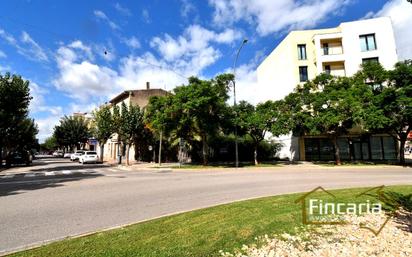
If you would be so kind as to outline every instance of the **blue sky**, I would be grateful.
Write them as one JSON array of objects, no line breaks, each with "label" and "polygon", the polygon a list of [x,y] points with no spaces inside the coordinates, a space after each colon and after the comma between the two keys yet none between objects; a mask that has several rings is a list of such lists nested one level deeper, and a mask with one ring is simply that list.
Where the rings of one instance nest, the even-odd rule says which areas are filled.
[{"label": "blue sky", "polygon": [[218,0],[200,1],[178,0],[126,1],[12,0],[3,0],[0,18],[0,72],[18,73],[30,81],[33,98],[31,105],[31,115],[38,123],[40,130],[39,137],[41,141],[49,135],[61,116],[79,111],[87,112],[124,90],[144,88],[146,81],[150,81],[152,87],[170,90],[176,86],[185,83],[187,77],[194,75],[204,78],[208,78],[231,69],[237,49],[244,38],[250,39],[240,55],[237,72],[240,98],[254,103],[269,99],[275,92],[259,92],[256,82],[255,68],[292,29],[301,29],[335,27],[342,22],[377,16],[392,16],[398,47],[398,54],[403,58],[412,58],[411,41],[408,37],[412,32],[408,25],[412,23],[412,5],[403,0],[308,0],[304,1],[284,0]]}]

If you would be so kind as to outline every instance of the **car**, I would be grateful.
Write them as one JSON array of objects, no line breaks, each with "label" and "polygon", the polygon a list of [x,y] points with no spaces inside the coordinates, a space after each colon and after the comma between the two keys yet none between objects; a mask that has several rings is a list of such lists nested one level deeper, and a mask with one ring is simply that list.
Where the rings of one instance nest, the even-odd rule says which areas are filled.
[{"label": "car", "polygon": [[85,164],[86,163],[97,163],[99,160],[97,153],[94,151],[85,151],[84,154],[79,157],[79,163]]},{"label": "car", "polygon": [[62,158],[64,155],[63,151],[59,150],[56,151],[52,153],[53,157],[58,157]]},{"label": "car", "polygon": [[83,150],[79,150],[77,151],[70,156],[71,161],[75,161],[80,159],[79,158],[82,154],[83,156],[84,151]]},{"label": "car", "polygon": [[11,166],[13,164],[24,164],[27,166],[29,166],[32,162],[32,158],[33,160],[32,154],[28,151],[15,151],[11,153],[6,157],[6,164],[7,166]]},{"label": "car", "polygon": [[70,152],[66,152],[66,154],[65,152],[63,158],[71,158],[71,155],[74,154]]}]

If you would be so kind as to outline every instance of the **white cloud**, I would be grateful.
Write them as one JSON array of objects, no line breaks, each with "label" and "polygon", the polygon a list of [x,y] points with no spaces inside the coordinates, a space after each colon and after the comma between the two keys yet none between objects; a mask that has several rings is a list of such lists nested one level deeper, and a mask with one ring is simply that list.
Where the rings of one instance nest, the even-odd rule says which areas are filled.
[{"label": "white cloud", "polygon": [[145,88],[145,84],[148,80],[151,84],[152,88],[161,88],[169,90],[173,89],[175,86],[183,84],[187,82],[187,80],[183,74],[182,76],[183,71],[177,68],[170,67],[164,60],[158,60],[150,53],[146,53],[141,56],[132,56],[123,59],[119,71],[120,74],[117,80],[117,84],[124,89],[141,89]]},{"label": "white cloud", "polygon": [[209,0],[209,4],[214,8],[213,20],[217,25],[226,26],[238,21],[242,20],[246,21],[252,25],[257,27],[257,32],[263,36],[280,31],[294,29],[302,29],[312,27],[334,14],[338,13],[341,9],[349,4],[352,0],[309,0],[305,1],[287,0],[256,0],[252,1],[244,0]]},{"label": "white cloud", "polygon": [[23,31],[19,42],[16,38],[2,29],[0,27],[0,38],[3,38],[7,43],[16,48],[17,52],[25,57],[30,60],[42,62],[43,61],[48,61],[48,58],[46,53],[38,43],[32,39],[32,38],[27,32]]},{"label": "white cloud", "polygon": [[23,52],[25,56],[26,55],[33,56],[33,58],[44,61],[48,61],[48,58],[46,54],[42,48],[41,48],[37,42],[35,42],[27,32],[24,31],[22,32],[21,41],[28,47],[19,49],[19,51]]},{"label": "white cloud", "polygon": [[129,38],[125,38],[121,41],[123,42],[128,46],[133,49],[137,49],[141,47],[140,41],[134,36],[133,36]]},{"label": "white cloud", "polygon": [[7,56],[1,49],[0,52],[0,58],[6,58]]},{"label": "white cloud", "polygon": [[191,13],[196,11],[196,7],[188,0],[181,0],[181,11],[180,11],[182,16],[186,18]]},{"label": "white cloud", "polygon": [[148,10],[147,9],[143,9],[142,12],[142,18],[145,23],[151,23],[150,15]]},{"label": "white cloud", "polygon": [[71,97],[79,101],[84,102],[97,99],[102,99],[115,90],[120,90],[115,86],[114,82],[117,76],[117,72],[107,67],[98,65],[93,63],[88,59],[87,60],[89,47],[84,46],[82,42],[75,41],[65,46],[61,46],[57,51],[56,59],[59,71],[58,77],[54,80],[54,84],[57,89],[66,93]]},{"label": "white cloud", "polygon": [[97,18],[102,20],[108,23],[109,26],[114,30],[120,30],[120,27],[114,22],[110,19],[108,17],[103,11],[99,10],[94,10],[94,14]]},{"label": "white cloud", "polygon": [[132,15],[131,11],[127,8],[120,5],[121,4],[117,2],[114,6],[117,11],[123,15],[128,16],[132,16]]},{"label": "white cloud", "polygon": [[368,16],[371,17],[376,17],[387,16],[391,17],[392,22],[396,41],[397,47],[398,56],[400,60],[408,59],[412,59],[412,25],[412,4],[407,2],[406,0],[391,0],[386,3],[380,11],[375,14],[369,13]]},{"label": "white cloud", "polygon": [[184,57],[192,57],[195,55],[202,55],[204,51],[213,52],[215,57],[219,50],[211,51],[209,48],[209,44],[213,42],[222,43],[230,43],[241,37],[240,33],[230,29],[228,29],[220,33],[208,30],[198,25],[190,25],[184,32],[184,34],[176,39],[167,34],[164,35],[164,38],[156,37],[151,41],[150,45],[158,50],[167,61],[172,61]]},{"label": "white cloud", "polygon": [[92,48],[89,46],[84,45],[82,41],[78,40],[76,40],[74,41],[67,46],[73,49],[78,49],[82,51],[87,55],[89,59],[93,60],[94,58],[92,51]]},{"label": "white cloud", "polygon": [[15,45],[17,44],[17,40],[11,35],[6,32],[2,29],[0,29],[0,37],[4,39],[6,41],[11,45]]}]

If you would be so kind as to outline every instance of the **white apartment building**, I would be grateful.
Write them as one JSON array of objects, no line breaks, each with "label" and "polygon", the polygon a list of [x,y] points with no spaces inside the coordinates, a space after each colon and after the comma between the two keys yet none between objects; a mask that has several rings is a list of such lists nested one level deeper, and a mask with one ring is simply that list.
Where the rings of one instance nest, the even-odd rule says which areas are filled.
[{"label": "white apartment building", "polygon": [[[297,85],[312,79],[322,73],[329,73],[336,76],[351,76],[357,72],[363,62],[372,61],[378,61],[387,69],[392,69],[398,60],[392,24],[389,17],[378,18],[342,23],[336,28],[313,30],[292,31],[286,37],[267,57],[257,68],[258,83],[264,87],[276,88],[272,99],[276,100],[281,99],[294,90]],[[334,159],[329,152],[330,145],[322,140],[288,136],[279,138],[285,144],[280,154],[280,158],[288,158],[292,160]],[[386,143],[389,148],[387,152],[391,152],[391,156],[384,157],[382,139],[373,139],[363,140],[359,139],[360,145],[353,145],[351,136],[347,143],[342,141],[343,153],[347,147],[349,159],[386,159],[393,158],[393,148],[390,140]],[[378,148],[378,140],[380,140],[380,154],[373,155],[374,148],[370,145],[372,141]],[[312,155],[313,149],[319,153],[316,158]]]}]

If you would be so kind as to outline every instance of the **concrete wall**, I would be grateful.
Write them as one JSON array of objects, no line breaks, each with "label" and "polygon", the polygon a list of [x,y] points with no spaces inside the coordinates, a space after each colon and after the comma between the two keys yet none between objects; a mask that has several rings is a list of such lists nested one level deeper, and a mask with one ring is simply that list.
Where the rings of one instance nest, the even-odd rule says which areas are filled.
[{"label": "concrete wall", "polygon": [[[345,58],[346,75],[351,76],[359,70],[363,58],[379,57],[379,62],[387,69],[393,69],[394,65],[398,60],[396,49],[396,45],[391,21],[389,17],[380,18],[343,23],[340,26],[342,30],[342,41]],[[375,37],[377,49],[372,51],[362,52],[361,49],[359,35],[371,34],[375,33]]]}]

